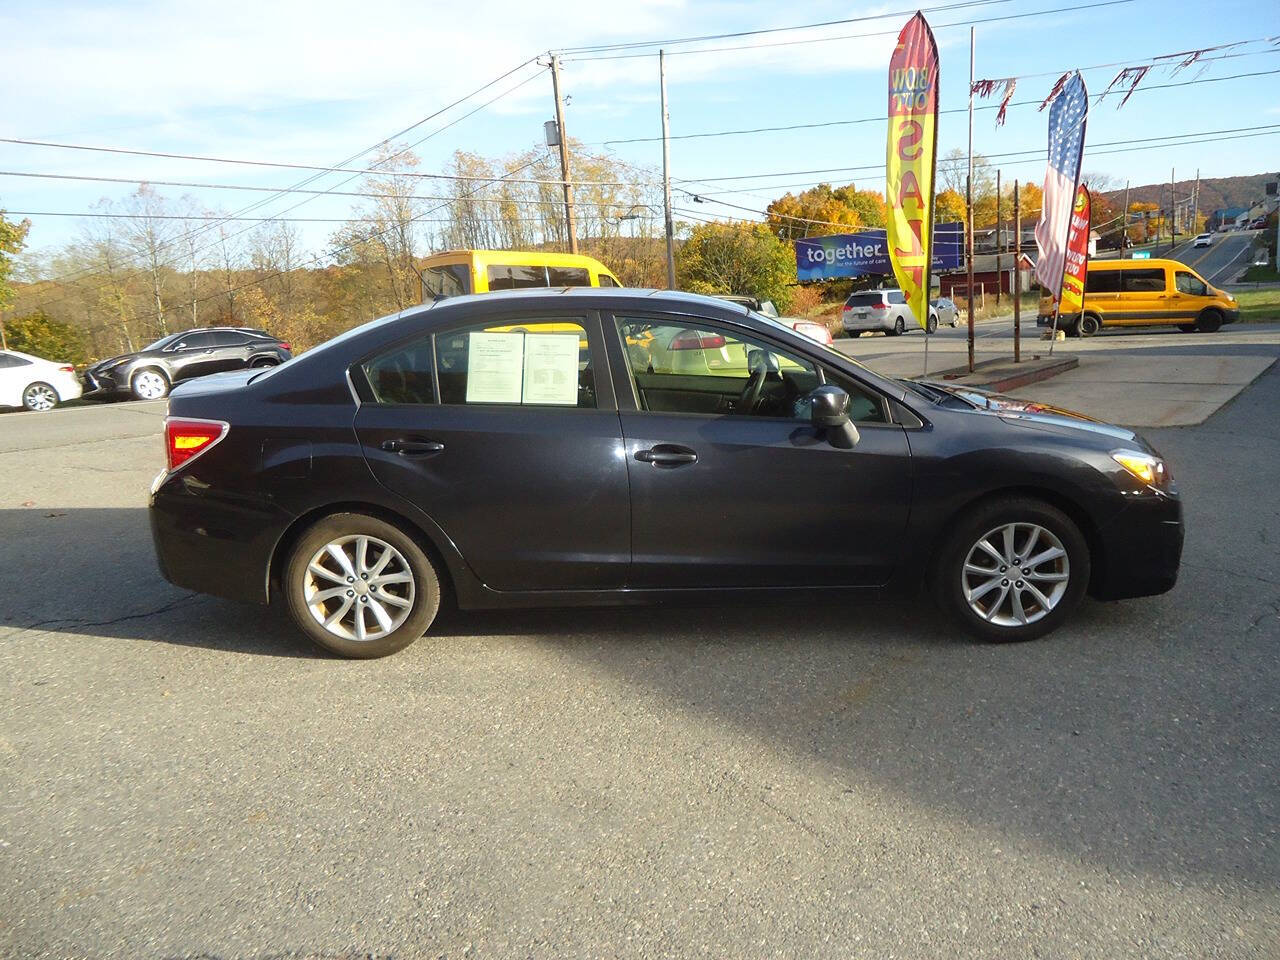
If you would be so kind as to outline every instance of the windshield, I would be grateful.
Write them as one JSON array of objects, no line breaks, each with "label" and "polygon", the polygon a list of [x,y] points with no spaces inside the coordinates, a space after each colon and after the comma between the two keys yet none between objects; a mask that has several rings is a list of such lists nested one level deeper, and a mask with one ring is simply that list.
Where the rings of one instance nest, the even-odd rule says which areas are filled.
[{"label": "windshield", "polygon": [[172,334],[155,341],[142,348],[145,351],[161,349],[176,339],[181,334]]}]

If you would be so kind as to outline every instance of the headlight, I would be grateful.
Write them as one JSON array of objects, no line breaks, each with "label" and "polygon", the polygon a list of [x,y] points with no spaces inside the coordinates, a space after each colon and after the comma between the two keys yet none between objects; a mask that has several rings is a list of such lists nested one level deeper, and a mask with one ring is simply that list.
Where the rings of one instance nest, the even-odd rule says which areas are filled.
[{"label": "headlight", "polygon": [[1136,451],[1119,450],[1111,453],[1111,457],[1131,474],[1147,485],[1161,489],[1167,488],[1169,477],[1168,472],[1162,459],[1153,455]]}]

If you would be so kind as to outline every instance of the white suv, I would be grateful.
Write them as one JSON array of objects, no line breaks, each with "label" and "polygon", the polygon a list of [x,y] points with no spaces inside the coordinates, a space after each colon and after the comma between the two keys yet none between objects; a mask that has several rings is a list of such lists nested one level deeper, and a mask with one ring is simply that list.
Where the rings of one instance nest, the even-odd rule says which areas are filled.
[{"label": "white suv", "polygon": [[[919,325],[906,301],[905,294],[899,288],[854,292],[848,297],[842,310],[842,325],[848,335],[856,337],[865,332],[883,331],[890,336],[897,336],[909,329],[919,329]],[[936,309],[931,305],[928,326],[928,333],[936,332],[938,321]]]},{"label": "white suv", "polygon": [[1193,247],[1208,247],[1212,244],[1213,238],[1212,233],[1203,233],[1196,236],[1193,241]]}]

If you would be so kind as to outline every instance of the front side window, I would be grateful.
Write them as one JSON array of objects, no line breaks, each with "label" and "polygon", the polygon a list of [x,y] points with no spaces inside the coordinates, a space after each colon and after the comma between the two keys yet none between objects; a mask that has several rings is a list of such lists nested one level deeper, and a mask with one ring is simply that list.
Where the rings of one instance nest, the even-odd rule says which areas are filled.
[{"label": "front side window", "polygon": [[206,349],[214,346],[214,335],[210,333],[195,333],[184,336],[174,345],[174,349],[181,350]]},{"label": "front side window", "polygon": [[1166,286],[1165,273],[1161,267],[1152,269],[1126,269],[1122,270],[1121,292],[1163,292]]},{"label": "front side window", "polygon": [[638,407],[647,412],[753,416],[809,420],[807,395],[821,383],[834,381],[851,394],[850,417],[872,422],[884,420],[880,402],[847,379],[821,371],[811,360],[730,328],[673,320],[617,317],[617,327],[624,344]]},{"label": "front side window", "polygon": [[500,324],[475,324],[435,335],[435,346],[440,402],[447,404],[491,404],[593,408],[597,406],[594,378],[595,368],[584,325],[580,318],[540,318]]},{"label": "front side window", "polygon": [[490,291],[547,287],[548,281],[545,268],[540,266],[496,265],[487,266],[488,287]]},{"label": "front side window", "polygon": [[1176,287],[1179,293],[1197,296],[1208,296],[1208,291],[1204,282],[1196,276],[1188,272],[1178,271],[1176,275]]}]

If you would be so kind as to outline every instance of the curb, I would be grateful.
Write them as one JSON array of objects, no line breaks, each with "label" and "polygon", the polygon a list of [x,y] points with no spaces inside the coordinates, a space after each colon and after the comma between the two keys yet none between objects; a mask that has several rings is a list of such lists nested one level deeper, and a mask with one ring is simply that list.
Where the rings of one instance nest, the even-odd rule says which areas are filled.
[{"label": "curb", "polygon": [[967,367],[959,367],[934,373],[933,378],[998,392],[1003,392],[1051,378],[1079,366],[1078,357],[1070,356],[1047,361],[1027,361],[1027,369],[1015,369],[988,379],[984,378],[982,367],[1009,364],[1007,360],[989,360],[977,364],[973,373],[969,373]]},{"label": "curb", "polygon": [[984,386],[994,392],[1004,392],[1034,383],[1049,379],[1079,366],[1078,358],[1071,357],[1037,369],[1015,374],[992,382]]}]

